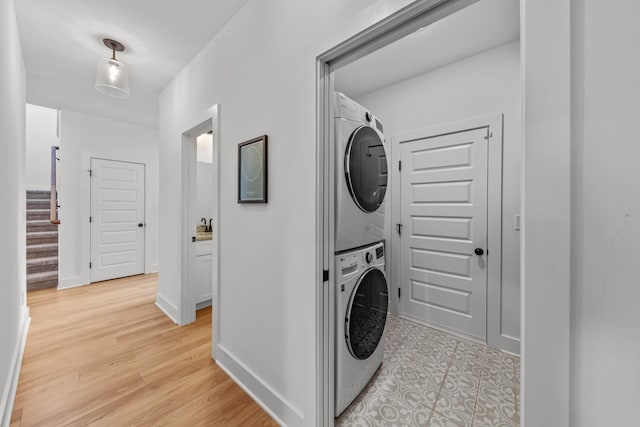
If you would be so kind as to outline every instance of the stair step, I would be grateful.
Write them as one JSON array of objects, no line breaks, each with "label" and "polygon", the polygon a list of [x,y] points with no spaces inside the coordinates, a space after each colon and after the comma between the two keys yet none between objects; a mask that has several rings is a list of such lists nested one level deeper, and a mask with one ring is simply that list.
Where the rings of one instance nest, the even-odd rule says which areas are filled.
[{"label": "stair step", "polygon": [[50,207],[50,200],[46,199],[27,199],[27,209],[45,209]]},{"label": "stair step", "polygon": [[27,259],[42,258],[53,257],[57,257],[58,253],[58,247],[57,243],[53,244],[48,244],[32,245],[27,248]]},{"label": "stair step", "polygon": [[44,272],[57,272],[58,266],[58,257],[52,257],[32,258],[27,260],[27,274],[39,273]]},{"label": "stair step", "polygon": [[57,270],[53,272],[44,272],[27,274],[27,289],[28,291],[47,288],[57,287],[58,281],[58,275]]},{"label": "stair step", "polygon": [[27,246],[39,245],[44,244],[57,244],[58,240],[58,231],[47,231],[45,232],[33,232],[27,234]]},{"label": "stair step", "polygon": [[58,275],[57,271],[53,272],[43,272],[27,274],[27,283],[36,283],[45,281],[53,279],[57,279]]},{"label": "stair step", "polygon": [[27,291],[35,291],[44,289],[57,288],[58,284],[58,280],[56,279],[50,279],[52,280],[27,285]]},{"label": "stair step", "polygon": [[48,220],[35,220],[33,221],[27,221],[27,233],[33,232],[52,231],[57,231],[57,225],[52,223]]},{"label": "stair step", "polygon": [[42,199],[50,199],[51,192],[47,190],[30,190],[28,191],[27,192],[27,200]]},{"label": "stair step", "polygon": [[50,210],[48,209],[29,209],[31,210],[27,210],[27,221],[40,220],[46,220],[50,219]]}]

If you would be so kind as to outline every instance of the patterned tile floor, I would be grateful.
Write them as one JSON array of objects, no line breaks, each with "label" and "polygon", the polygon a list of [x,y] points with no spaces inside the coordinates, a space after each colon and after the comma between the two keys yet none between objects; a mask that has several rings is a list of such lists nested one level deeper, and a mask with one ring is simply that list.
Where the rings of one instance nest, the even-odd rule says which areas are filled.
[{"label": "patterned tile floor", "polygon": [[519,358],[431,328],[390,315],[386,326],[384,362],[374,378],[346,411],[336,421],[336,426],[392,426],[473,427],[515,427],[519,425]]}]

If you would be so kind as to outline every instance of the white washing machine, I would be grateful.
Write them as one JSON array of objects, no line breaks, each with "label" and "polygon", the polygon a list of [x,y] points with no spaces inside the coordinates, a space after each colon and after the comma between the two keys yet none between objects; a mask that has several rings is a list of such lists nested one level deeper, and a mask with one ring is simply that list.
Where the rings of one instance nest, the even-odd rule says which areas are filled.
[{"label": "white washing machine", "polygon": [[384,272],[385,266],[385,254],[384,241],[372,245],[335,256],[336,286],[336,314],[335,407],[335,417],[339,416],[354,400],[371,379],[383,361],[384,346],[383,337],[388,307],[388,288]]},{"label": "white washing machine", "polygon": [[356,248],[382,240],[385,222],[385,207],[384,203],[387,184],[387,161],[384,143],[383,124],[368,110],[343,94],[336,91],[335,100],[336,203],[335,244],[335,251],[339,252]]}]

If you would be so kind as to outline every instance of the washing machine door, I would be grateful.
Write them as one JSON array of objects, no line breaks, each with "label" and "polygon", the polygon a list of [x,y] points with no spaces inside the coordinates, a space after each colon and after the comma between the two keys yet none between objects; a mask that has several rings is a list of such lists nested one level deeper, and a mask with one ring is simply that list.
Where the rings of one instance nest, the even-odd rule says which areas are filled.
[{"label": "washing machine door", "polygon": [[345,320],[345,336],[348,348],[352,356],[357,359],[363,360],[368,358],[374,353],[382,338],[386,321],[388,305],[388,291],[386,279],[382,271],[377,268],[370,268],[363,273],[353,290],[349,303]]},{"label": "washing machine door", "polygon": [[346,148],[345,159],[345,177],[349,191],[356,205],[364,212],[375,212],[384,201],[387,184],[387,165],[386,154],[383,143],[379,135],[371,126],[359,126],[351,135]]}]

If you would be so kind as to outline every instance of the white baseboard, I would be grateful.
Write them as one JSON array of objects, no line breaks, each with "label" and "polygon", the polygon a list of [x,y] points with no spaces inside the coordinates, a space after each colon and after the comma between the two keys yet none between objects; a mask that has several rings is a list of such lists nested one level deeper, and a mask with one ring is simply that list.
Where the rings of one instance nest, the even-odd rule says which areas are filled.
[{"label": "white baseboard", "polygon": [[500,335],[498,343],[499,348],[504,351],[512,354],[518,356],[520,355],[520,340],[503,334],[504,335]]},{"label": "white baseboard", "polygon": [[8,380],[2,395],[2,400],[0,403],[0,413],[2,416],[0,423],[1,427],[7,427],[10,425],[13,409],[23,357],[30,322],[29,309],[25,306],[22,312],[22,318],[20,322],[20,327],[18,335],[18,340],[11,363],[11,370],[9,374]]},{"label": "white baseboard", "polygon": [[159,293],[157,293],[156,298],[156,305],[165,315],[171,319],[174,323],[179,324],[178,320],[179,318],[179,312],[176,306],[169,301]]},{"label": "white baseboard", "polygon": [[219,343],[216,347],[216,363],[224,371],[276,421],[280,426],[303,426],[303,414],[256,375]]},{"label": "white baseboard", "polygon": [[150,269],[149,273],[157,273],[159,270],[159,265],[157,264],[152,264]]},{"label": "white baseboard", "polygon": [[202,301],[196,304],[196,311],[212,306],[212,300],[210,296],[209,295],[209,299]]},{"label": "white baseboard", "polygon": [[90,284],[88,283],[84,283],[86,282],[82,281],[80,276],[74,276],[76,277],[63,278],[59,278],[58,283],[58,290],[73,288],[86,285]]}]

